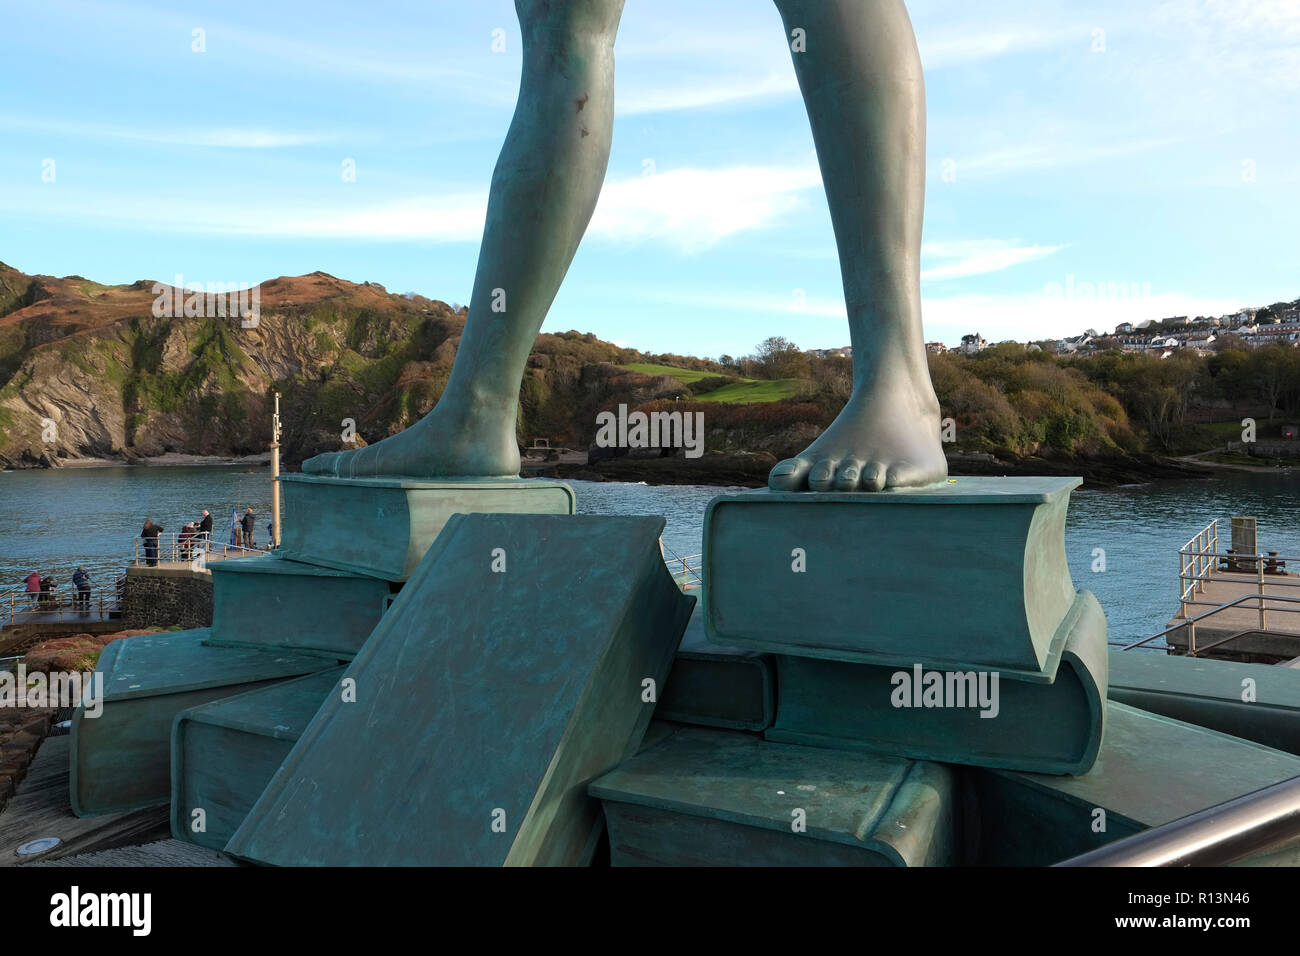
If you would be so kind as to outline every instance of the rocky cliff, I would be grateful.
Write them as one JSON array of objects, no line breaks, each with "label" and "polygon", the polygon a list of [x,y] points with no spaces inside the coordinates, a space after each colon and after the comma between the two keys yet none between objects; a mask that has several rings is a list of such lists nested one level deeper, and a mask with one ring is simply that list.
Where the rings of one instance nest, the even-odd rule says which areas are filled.
[{"label": "rocky cliff", "polygon": [[[145,279],[125,286],[106,286],[78,277],[29,276],[0,263],[0,466],[47,467],[78,458],[142,459],[170,452],[237,456],[267,449],[273,394],[281,392],[284,457],[288,467],[315,453],[340,448],[350,421],[362,442],[374,442],[411,424],[431,408],[445,386],[465,319],[465,311],[429,298],[391,294],[375,283],[355,284],[321,273],[271,280],[258,287],[257,313],[253,317],[235,295],[197,295]],[[640,356],[585,333],[539,336],[521,389],[520,438],[525,444],[538,434],[578,448],[591,439],[583,422],[594,422],[596,410],[611,399],[644,402],[683,391],[678,380],[641,375],[614,367]]]}]

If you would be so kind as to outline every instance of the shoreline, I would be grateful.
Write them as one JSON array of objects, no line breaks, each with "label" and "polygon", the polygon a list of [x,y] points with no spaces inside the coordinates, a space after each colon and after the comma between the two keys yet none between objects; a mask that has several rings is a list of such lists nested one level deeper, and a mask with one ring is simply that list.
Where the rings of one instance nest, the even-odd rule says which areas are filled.
[{"label": "shoreline", "polygon": [[[954,477],[993,476],[1058,476],[1083,478],[1083,489],[1108,489],[1166,480],[1211,480],[1225,472],[1254,473],[1280,473],[1282,469],[1263,467],[1203,463],[1151,456],[1066,460],[1035,458],[1001,459],[986,453],[948,455],[949,474]],[[768,473],[777,460],[768,454],[707,456],[696,460],[639,458],[610,459],[586,465],[560,463],[526,471],[527,476],[607,482],[641,482],[652,485],[672,485],[676,484],[766,487]]]},{"label": "shoreline", "polygon": [[[196,466],[234,466],[241,465],[270,467],[270,451],[244,456],[201,455],[178,453],[173,453],[133,459],[115,458],[82,458],[61,460],[57,468],[70,469],[89,469],[113,467],[173,467]],[[38,466],[31,469],[5,469],[10,470],[39,470]]]},{"label": "shoreline", "polygon": [[[948,459],[950,476],[1078,476],[1084,478],[1084,487],[1109,488],[1172,479],[1210,479],[1224,473],[1279,474],[1286,472],[1291,465],[1251,465],[1200,460],[1200,455],[1174,457],[1140,456],[1113,458],[1064,460],[1032,457],[1005,460],[986,453],[949,454]],[[639,483],[654,485],[698,485],[766,487],[769,470],[777,461],[772,455],[762,452],[708,455],[698,459],[628,457],[608,459],[590,463],[569,455],[556,462],[525,462],[520,477]],[[251,470],[270,467],[270,452],[241,456],[174,453],[130,459],[108,458],[82,458],[62,460],[57,468],[72,469],[175,467],[244,467]],[[39,465],[5,471],[43,470]],[[297,472],[284,468],[286,474]]]}]

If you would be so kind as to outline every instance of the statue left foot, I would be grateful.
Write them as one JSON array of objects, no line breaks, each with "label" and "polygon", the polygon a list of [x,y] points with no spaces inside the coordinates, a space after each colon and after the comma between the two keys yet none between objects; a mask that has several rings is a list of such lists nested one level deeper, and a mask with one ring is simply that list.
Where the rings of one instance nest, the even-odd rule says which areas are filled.
[{"label": "statue left foot", "polygon": [[856,389],[842,411],[817,440],[799,456],[779,462],[769,474],[769,488],[782,491],[867,491],[927,485],[946,479],[947,466],[940,436],[940,411],[928,379],[922,384],[909,383],[894,387],[878,380],[868,387]]}]

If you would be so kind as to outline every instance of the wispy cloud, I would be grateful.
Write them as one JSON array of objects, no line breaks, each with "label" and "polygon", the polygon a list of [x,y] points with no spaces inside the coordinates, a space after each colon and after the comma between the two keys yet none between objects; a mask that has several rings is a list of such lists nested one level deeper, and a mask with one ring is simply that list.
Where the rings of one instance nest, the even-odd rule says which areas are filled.
[{"label": "wispy cloud", "polygon": [[[677,291],[656,288],[637,290],[634,297],[639,300],[673,305],[690,309],[727,314],[759,314],[847,322],[847,311],[842,298],[823,298],[806,295],[802,289],[792,289],[788,295],[758,293],[739,289],[719,292]],[[836,323],[824,323],[829,328]]]},{"label": "wispy cloud", "polygon": [[1074,335],[1087,328],[1108,332],[1121,322],[1138,322],[1175,315],[1219,315],[1238,310],[1245,304],[1235,299],[1202,297],[1179,291],[1113,297],[1052,295],[1046,290],[1034,293],[993,295],[966,295],[923,298],[923,313],[927,337],[954,345],[964,333],[978,332],[991,341],[1007,340],[1032,341]]},{"label": "wispy cloud", "polygon": [[[922,309],[926,338],[956,344],[965,333],[978,332],[991,341],[1013,339],[1024,341],[1059,338],[1092,327],[1108,332],[1121,322],[1139,322],[1174,315],[1220,315],[1239,310],[1244,304],[1234,299],[1200,297],[1181,292],[1114,298],[1052,296],[1046,291],[1032,293],[992,295],[923,296]],[[847,337],[847,314],[843,301],[791,295],[757,293],[742,288],[731,291],[708,292],[649,290],[639,291],[636,298],[708,313],[757,315],[812,320],[812,324],[790,333],[834,343]]]},{"label": "wispy cloud", "polygon": [[1087,35],[1085,31],[1074,29],[1042,29],[1009,26],[992,30],[962,32],[936,36],[921,34],[918,41],[923,66],[927,70],[932,70],[967,65],[1053,46]]},{"label": "wispy cloud", "polygon": [[695,82],[686,82],[676,76],[670,84],[642,84],[634,87],[628,92],[616,91],[616,109],[618,115],[633,115],[668,112],[739,104],[746,101],[754,101],[796,94],[798,90],[797,80],[792,68],[787,64],[784,70],[753,76],[722,76],[701,78]]},{"label": "wispy cloud", "polygon": [[67,121],[44,118],[0,116],[0,129],[12,129],[48,135],[68,136],[77,138],[119,140],[163,144],[249,149],[280,148],[329,142],[337,138],[332,134],[279,130],[274,129],[208,126],[178,127],[167,125],[156,127],[125,126],[98,122]]},{"label": "wispy cloud", "polygon": [[1183,141],[1182,137],[1143,137],[1106,143],[1081,143],[1060,139],[1043,139],[1029,140],[966,156],[935,157],[936,163],[943,164],[951,161],[956,180],[989,178],[1064,167],[1092,165],[1111,160],[1124,158],[1169,147]]},{"label": "wispy cloud", "polygon": [[[721,26],[715,30],[694,30],[630,48],[637,62],[636,76],[620,81],[617,106],[620,116],[728,106],[746,106],[764,101],[798,96],[799,88],[786,46],[752,34],[733,35]],[[969,65],[1065,43],[1086,36],[1086,30],[1071,28],[1045,29],[1006,26],[984,31],[946,32],[938,36],[921,34],[919,41],[922,63],[927,72]],[[714,64],[712,71],[700,72],[701,64]],[[626,48],[621,44],[615,48],[621,57]]]},{"label": "wispy cloud", "polygon": [[[1089,327],[1108,332],[1120,323],[1133,323],[1175,315],[1225,315],[1245,306],[1237,299],[1202,297],[1181,291],[1107,298],[1102,295],[1054,295],[1047,288],[1033,293],[923,296],[922,313],[927,338],[955,345],[966,333],[977,332],[994,342],[1012,338],[1023,342],[1072,336]],[[772,316],[805,322],[790,332],[804,346],[801,336],[810,342],[837,343],[848,334],[848,316],[842,299],[805,297],[800,289],[786,295],[738,288],[729,290],[685,290],[643,289],[622,291],[625,297],[666,304],[687,310],[720,315]]]},{"label": "wispy cloud", "polygon": [[[40,206],[28,205],[27,211],[40,214],[91,217],[157,230],[310,239],[476,241],[481,237],[488,197],[485,190],[464,190],[363,204],[332,195],[328,199],[223,203],[175,197],[165,203],[155,196],[105,195],[91,203],[73,189],[41,194]],[[622,242],[655,241],[688,253],[697,252],[731,236],[771,226],[804,203],[806,191],[820,187],[820,175],[815,163],[800,166],[681,169],[606,183],[588,232],[589,239]]]},{"label": "wispy cloud", "polygon": [[739,167],[716,169],[678,169],[605,184],[590,228],[593,235],[621,241],[666,240],[685,251],[697,251],[734,234],[766,227],[802,205],[804,192],[821,186],[820,174],[815,164],[784,167]]},{"label": "wispy cloud", "polygon": [[922,245],[922,256],[946,261],[921,271],[922,280],[936,281],[955,279],[996,272],[1052,255],[1065,247],[1060,245],[1023,245],[1017,240],[983,239],[933,242]]},{"label": "wispy cloud", "polygon": [[114,226],[160,233],[297,239],[418,240],[441,242],[477,241],[481,237],[486,207],[486,193],[451,193],[430,197],[419,197],[365,205],[319,199],[315,201],[237,200],[217,203],[208,196],[111,194],[92,197],[72,187],[46,193],[40,202],[0,194],[0,208],[46,221],[55,217],[108,223]]}]

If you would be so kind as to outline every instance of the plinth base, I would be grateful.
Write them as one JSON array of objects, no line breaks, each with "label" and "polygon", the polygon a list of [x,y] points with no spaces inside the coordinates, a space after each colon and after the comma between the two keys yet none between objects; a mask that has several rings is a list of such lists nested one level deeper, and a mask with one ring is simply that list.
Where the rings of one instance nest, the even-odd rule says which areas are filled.
[{"label": "plinth base", "polygon": [[70,801],[75,815],[82,816],[167,804],[171,793],[170,759],[172,722],[179,712],[204,703],[320,670],[332,664],[317,656],[257,649],[207,646],[208,629],[142,635],[110,642],[101,655],[96,669],[104,674],[103,712],[97,717],[90,717],[83,705],[75,710],[71,727]]},{"label": "plinth base", "polygon": [[322,654],[332,660],[353,658],[380,619],[391,592],[387,582],[373,577],[287,560],[277,554],[267,557],[224,561],[210,564],[215,597],[210,645],[274,648]]},{"label": "plinth base", "polygon": [[1110,700],[1300,755],[1300,670],[1289,667],[1208,660],[1140,650],[1110,650]]},{"label": "plinth base", "polygon": [[331,692],[339,693],[343,666],[189,708],[176,716],[172,732],[171,771],[171,829],[176,838],[221,851],[290,752],[298,738]]},{"label": "plinth base", "polygon": [[656,709],[656,717],[661,720],[738,730],[761,731],[771,726],[775,707],[775,670],[771,655],[710,643],[704,633],[702,608],[697,605],[684,634],[665,688]]},{"label": "plinth base", "polygon": [[452,515],[478,513],[573,514],[575,501],[571,488],[561,482],[537,479],[461,479],[427,480],[403,478],[340,478],[298,474],[280,475],[286,517],[279,554],[292,560],[369,575],[391,581],[406,581]]},{"label": "plinth base", "polygon": [[659,744],[644,750],[591,784],[590,793],[602,799],[610,833],[611,864],[620,866],[916,866],[956,863],[959,847],[955,829],[957,814],[952,770],[939,764],[771,743],[741,732],[683,729]]},{"label": "plinth base", "polygon": [[770,740],[897,755],[969,765],[1059,774],[1084,774],[1093,764],[1101,742],[1107,685],[1107,636],[1104,613],[1093,595],[1082,591],[1064,624],[1068,637],[1052,684],[1024,680],[974,665],[948,672],[847,663],[782,655],[777,658],[779,701],[776,724],[765,733]]},{"label": "plinth base", "polygon": [[976,665],[1051,683],[1066,634],[1061,625],[1075,598],[1065,555],[1064,528],[1069,492],[1082,481],[1077,478],[962,478],[923,488],[870,494],[785,493],[766,490],[717,496],[705,515],[703,562],[707,585],[706,630],[711,641],[778,653],[861,663],[955,669]]},{"label": "plinth base", "polygon": [[586,784],[638,749],[694,603],[673,582],[658,550],[663,518],[478,514],[454,516],[342,677],[355,691],[354,701],[330,695],[227,846],[231,855],[277,865],[475,865],[586,864],[592,860],[603,824],[598,803],[586,796]]},{"label": "plinth base", "polygon": [[[968,775],[977,804],[969,818],[975,827],[975,864],[1046,866],[1300,774],[1300,757],[1116,703],[1107,703],[1107,733],[1093,770],[1080,776],[1066,777],[998,770],[973,770]],[[1274,863],[1300,864],[1300,841],[1295,841],[1270,856]]]}]

